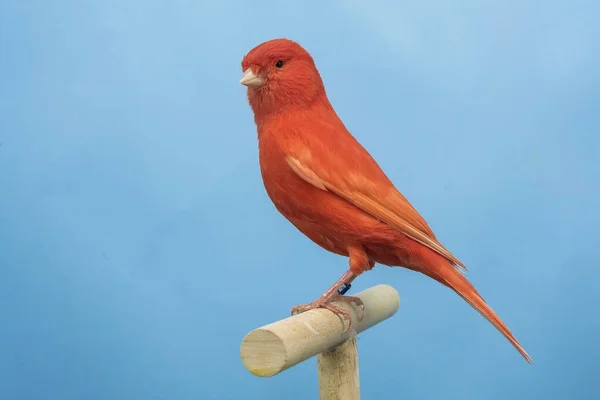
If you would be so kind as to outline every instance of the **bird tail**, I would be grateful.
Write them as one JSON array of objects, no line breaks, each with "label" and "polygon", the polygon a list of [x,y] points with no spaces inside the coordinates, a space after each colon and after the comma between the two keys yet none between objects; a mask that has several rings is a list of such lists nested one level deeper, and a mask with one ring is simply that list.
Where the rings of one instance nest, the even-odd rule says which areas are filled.
[{"label": "bird tail", "polygon": [[[449,261],[436,254],[429,253],[427,258],[431,259],[435,257],[436,261],[434,265],[440,266],[434,270],[422,271],[450,288],[460,296],[500,331],[525,359],[529,363],[533,363],[532,359],[520,344],[505,324],[485,301],[466,277],[450,264]],[[430,262],[435,260],[426,260]]]}]

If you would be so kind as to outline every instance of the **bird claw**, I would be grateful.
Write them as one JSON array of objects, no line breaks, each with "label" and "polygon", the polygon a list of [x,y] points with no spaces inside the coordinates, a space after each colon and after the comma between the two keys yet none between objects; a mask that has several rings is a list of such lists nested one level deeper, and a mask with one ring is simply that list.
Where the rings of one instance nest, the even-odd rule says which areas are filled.
[{"label": "bird claw", "polygon": [[341,307],[335,305],[330,302],[335,301],[341,301],[355,304],[361,311],[358,316],[358,320],[361,321],[364,317],[365,306],[360,298],[352,296],[343,296],[339,295],[330,300],[319,299],[310,303],[297,305],[291,308],[291,315],[299,314],[315,308],[323,308],[332,311],[342,319],[342,323],[347,322],[347,325],[342,334],[346,333],[352,326],[352,319],[349,311]]}]

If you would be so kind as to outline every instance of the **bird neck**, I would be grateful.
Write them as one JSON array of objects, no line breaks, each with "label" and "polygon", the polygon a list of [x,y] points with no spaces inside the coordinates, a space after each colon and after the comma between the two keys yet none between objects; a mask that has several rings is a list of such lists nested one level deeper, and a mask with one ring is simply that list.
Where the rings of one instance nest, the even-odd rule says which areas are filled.
[{"label": "bird neck", "polygon": [[254,113],[254,119],[260,134],[262,127],[277,121],[302,118],[302,116],[308,116],[318,114],[324,112],[332,112],[333,108],[327,97],[326,93],[323,91],[313,97],[310,101],[296,102],[286,102],[277,105],[258,102],[250,102],[252,108]]}]

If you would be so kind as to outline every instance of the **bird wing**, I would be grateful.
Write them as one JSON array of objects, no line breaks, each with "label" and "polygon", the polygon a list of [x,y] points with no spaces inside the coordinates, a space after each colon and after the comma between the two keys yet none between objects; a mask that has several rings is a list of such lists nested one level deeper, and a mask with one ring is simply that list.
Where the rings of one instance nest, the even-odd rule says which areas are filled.
[{"label": "bird wing", "polygon": [[[294,172],[307,182],[320,189],[334,193],[369,214],[436,252],[450,261],[460,270],[459,266],[467,270],[466,266],[444,247],[438,241],[426,222],[402,194],[398,191],[372,158],[365,150],[349,156],[341,157],[331,152],[321,157],[305,148],[294,152],[286,157],[286,162]],[[356,146],[352,146],[354,151],[358,150]],[[323,168],[328,164],[330,168]]]}]

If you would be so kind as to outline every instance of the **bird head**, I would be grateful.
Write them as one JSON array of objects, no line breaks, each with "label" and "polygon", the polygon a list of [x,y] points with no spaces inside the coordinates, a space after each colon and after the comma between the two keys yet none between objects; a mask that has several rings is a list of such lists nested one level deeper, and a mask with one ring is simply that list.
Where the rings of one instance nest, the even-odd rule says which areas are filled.
[{"label": "bird head", "polygon": [[274,39],[260,44],[248,52],[243,58],[241,65],[243,73],[240,83],[247,86],[247,93],[249,102],[255,114],[268,114],[275,113],[292,108],[306,107],[313,103],[324,91],[322,80],[311,55],[297,43],[288,39]]}]

